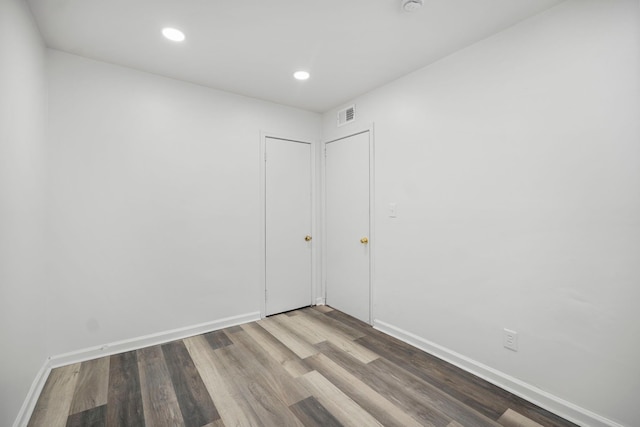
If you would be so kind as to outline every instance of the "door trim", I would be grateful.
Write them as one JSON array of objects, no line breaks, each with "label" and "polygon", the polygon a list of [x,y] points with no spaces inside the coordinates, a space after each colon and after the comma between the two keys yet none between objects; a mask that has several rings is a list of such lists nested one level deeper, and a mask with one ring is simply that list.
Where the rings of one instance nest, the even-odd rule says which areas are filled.
[{"label": "door trim", "polygon": [[374,141],[375,137],[374,128],[374,123],[370,123],[367,127],[358,129],[337,137],[324,141],[320,145],[320,166],[321,178],[320,182],[321,186],[320,191],[321,226],[320,269],[320,284],[318,304],[325,304],[327,295],[326,246],[326,231],[327,227],[326,220],[326,148],[327,144],[335,142],[357,135],[364,133],[369,132],[369,248],[369,324],[373,325],[374,320],[375,298],[375,248],[376,244],[375,225],[375,146]]},{"label": "door trim", "polygon": [[319,278],[319,256],[317,248],[320,248],[320,239],[316,239],[316,235],[319,235],[318,230],[317,221],[318,216],[317,189],[318,182],[317,177],[317,155],[315,147],[319,144],[311,138],[288,137],[281,134],[261,131],[260,136],[259,158],[260,184],[259,192],[260,196],[259,202],[260,206],[260,225],[259,236],[260,258],[258,284],[259,284],[258,293],[260,300],[260,318],[266,318],[266,294],[267,290],[266,277],[266,160],[265,156],[266,152],[266,142],[267,138],[275,139],[310,145],[311,157],[310,171],[311,177],[311,234],[313,237],[313,242],[311,246],[311,296],[310,305],[315,305],[317,296],[319,292],[318,288]]}]

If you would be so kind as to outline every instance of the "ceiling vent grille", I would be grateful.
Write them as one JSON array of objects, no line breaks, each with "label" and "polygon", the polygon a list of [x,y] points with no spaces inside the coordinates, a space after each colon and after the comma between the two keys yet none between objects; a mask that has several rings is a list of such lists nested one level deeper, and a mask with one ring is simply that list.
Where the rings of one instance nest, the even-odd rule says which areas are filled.
[{"label": "ceiling vent grille", "polygon": [[348,107],[337,112],[337,126],[339,127],[354,121],[355,119],[355,105],[352,105]]}]

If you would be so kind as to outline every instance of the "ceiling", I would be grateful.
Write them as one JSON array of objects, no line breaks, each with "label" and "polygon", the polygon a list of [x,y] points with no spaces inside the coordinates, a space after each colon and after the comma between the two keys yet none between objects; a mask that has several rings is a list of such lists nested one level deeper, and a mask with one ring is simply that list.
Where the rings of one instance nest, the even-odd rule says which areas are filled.
[{"label": "ceiling", "polygon": [[[433,62],[557,4],[563,0],[425,0],[422,9],[413,13],[403,12],[398,0],[27,0],[48,47],[99,60],[235,93],[317,112],[324,112],[366,92]],[[187,35],[183,43],[170,42],[161,36],[161,29],[168,26],[179,28]],[[304,82],[293,80],[292,73],[300,68],[309,71],[312,77]]]}]

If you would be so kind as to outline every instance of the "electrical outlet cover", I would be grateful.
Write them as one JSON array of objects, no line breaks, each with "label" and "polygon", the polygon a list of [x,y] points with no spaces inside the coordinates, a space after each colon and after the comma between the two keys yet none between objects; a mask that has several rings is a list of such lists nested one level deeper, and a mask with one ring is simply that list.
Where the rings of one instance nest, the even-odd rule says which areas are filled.
[{"label": "electrical outlet cover", "polygon": [[503,345],[504,347],[513,351],[518,351],[518,336],[517,332],[505,328],[503,331]]}]

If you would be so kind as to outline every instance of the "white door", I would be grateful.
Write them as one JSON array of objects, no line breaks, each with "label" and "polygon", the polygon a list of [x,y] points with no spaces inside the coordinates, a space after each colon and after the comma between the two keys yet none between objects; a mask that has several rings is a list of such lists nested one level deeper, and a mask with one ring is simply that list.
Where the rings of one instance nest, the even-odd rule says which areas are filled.
[{"label": "white door", "polygon": [[265,312],[269,315],[311,305],[311,292],[312,259],[311,244],[311,144],[267,137],[265,143],[265,211],[266,295]]},{"label": "white door", "polygon": [[326,144],[326,198],[326,284],[327,304],[337,309],[366,322],[370,323],[370,251],[368,241],[370,234],[370,132],[368,131]]}]

